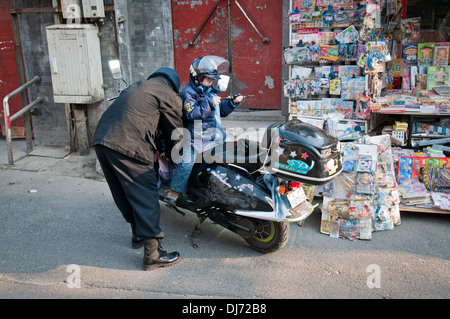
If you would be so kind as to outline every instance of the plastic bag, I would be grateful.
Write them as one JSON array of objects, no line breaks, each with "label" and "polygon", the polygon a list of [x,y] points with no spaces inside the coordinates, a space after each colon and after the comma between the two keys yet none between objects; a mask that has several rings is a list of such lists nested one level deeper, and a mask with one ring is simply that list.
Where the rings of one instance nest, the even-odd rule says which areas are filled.
[{"label": "plastic bag", "polygon": [[284,51],[284,59],[286,64],[305,63],[307,63],[311,61],[311,54],[310,50],[306,47],[298,47],[294,48],[288,49]]},{"label": "plastic bag", "polygon": [[282,197],[282,196],[276,189],[279,184],[278,182],[278,178],[273,175],[269,174],[265,174],[263,177],[264,182],[271,191],[273,203],[273,208],[276,215],[278,221],[282,219],[289,214],[290,205],[285,197]]},{"label": "plastic bag", "polygon": [[164,157],[158,161],[159,165],[159,170],[158,170],[160,178],[167,181],[171,180],[176,170],[176,166],[175,165],[169,158],[165,157]]}]

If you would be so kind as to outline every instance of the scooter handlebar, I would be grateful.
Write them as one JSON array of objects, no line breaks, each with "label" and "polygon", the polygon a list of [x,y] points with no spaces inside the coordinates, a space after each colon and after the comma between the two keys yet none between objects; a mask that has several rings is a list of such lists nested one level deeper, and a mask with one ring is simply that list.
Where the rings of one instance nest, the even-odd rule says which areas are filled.
[{"label": "scooter handlebar", "polygon": [[[234,100],[236,97],[241,96],[243,95],[241,94],[234,94],[236,95],[232,95],[224,98],[221,98],[221,100]],[[242,97],[245,99],[246,98],[254,97],[254,95],[247,95]]]}]

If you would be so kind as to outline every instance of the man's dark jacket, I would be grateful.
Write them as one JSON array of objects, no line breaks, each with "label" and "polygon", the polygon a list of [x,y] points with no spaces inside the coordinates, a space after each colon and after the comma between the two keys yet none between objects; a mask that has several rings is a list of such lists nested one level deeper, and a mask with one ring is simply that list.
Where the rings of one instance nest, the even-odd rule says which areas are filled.
[{"label": "man's dark jacket", "polygon": [[164,140],[168,143],[168,151],[173,145],[173,141],[171,141],[172,130],[183,126],[182,119],[182,101],[178,94],[172,88],[163,78],[158,77],[137,82],[125,89],[103,114],[97,126],[93,139],[93,145],[103,145],[129,157],[153,166],[153,156],[156,149],[155,136],[158,128],[162,131]]}]

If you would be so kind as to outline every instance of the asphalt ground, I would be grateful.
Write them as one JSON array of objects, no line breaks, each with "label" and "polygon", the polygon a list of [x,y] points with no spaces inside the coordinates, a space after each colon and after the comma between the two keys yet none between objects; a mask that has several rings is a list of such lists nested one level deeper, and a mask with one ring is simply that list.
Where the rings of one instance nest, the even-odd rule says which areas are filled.
[{"label": "asphalt ground", "polygon": [[[198,220],[194,214],[180,215],[162,205],[161,224],[166,236],[162,244],[167,251],[178,250],[183,258],[177,265],[148,272],[142,270],[143,251],[130,249],[131,231],[115,206],[105,181],[95,170],[95,156],[93,152],[87,156],[70,155],[57,157],[37,156],[22,156],[24,141],[13,140],[16,158],[14,167],[4,167],[0,170],[0,299],[133,299],[178,300],[177,306],[169,311],[175,315],[196,309],[183,307],[214,301],[251,300],[259,305],[272,300],[285,300],[287,306],[306,299],[447,299],[450,295],[450,258],[448,232],[450,223],[450,215],[402,212],[400,225],[389,231],[375,232],[371,241],[335,239],[320,233],[320,209],[316,210],[301,226],[291,223],[289,240],[285,247],[275,253],[265,254],[254,251],[238,236],[208,220],[203,223],[201,232],[191,237]],[[2,148],[0,154],[0,163],[6,163],[6,155]],[[277,303],[271,309],[285,308]],[[4,139],[0,139],[0,145],[4,148]]]}]

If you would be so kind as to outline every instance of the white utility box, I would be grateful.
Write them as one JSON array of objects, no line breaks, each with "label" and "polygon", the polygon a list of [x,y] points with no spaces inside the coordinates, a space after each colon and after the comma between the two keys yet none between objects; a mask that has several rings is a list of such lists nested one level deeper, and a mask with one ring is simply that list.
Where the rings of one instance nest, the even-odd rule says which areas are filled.
[{"label": "white utility box", "polygon": [[85,18],[105,18],[105,16],[104,5],[103,0],[82,0],[83,12],[84,19]]},{"label": "white utility box", "polygon": [[66,19],[81,19],[82,15],[81,0],[61,0],[62,12],[63,18]]},{"label": "white utility box", "polygon": [[49,55],[52,83],[55,103],[90,104],[104,99],[103,79],[100,46],[100,41],[98,35],[98,27],[90,24],[60,24],[46,27]]}]

